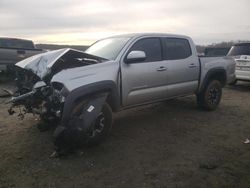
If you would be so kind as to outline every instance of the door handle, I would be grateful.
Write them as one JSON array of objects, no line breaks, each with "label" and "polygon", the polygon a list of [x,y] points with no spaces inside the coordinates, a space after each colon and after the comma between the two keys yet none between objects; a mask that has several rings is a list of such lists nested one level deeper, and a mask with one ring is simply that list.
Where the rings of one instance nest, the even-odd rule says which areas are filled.
[{"label": "door handle", "polygon": [[162,66],[158,68],[157,71],[166,71],[168,69],[166,67]]},{"label": "door handle", "polygon": [[198,66],[196,65],[193,63],[189,65],[189,68],[193,68]]}]

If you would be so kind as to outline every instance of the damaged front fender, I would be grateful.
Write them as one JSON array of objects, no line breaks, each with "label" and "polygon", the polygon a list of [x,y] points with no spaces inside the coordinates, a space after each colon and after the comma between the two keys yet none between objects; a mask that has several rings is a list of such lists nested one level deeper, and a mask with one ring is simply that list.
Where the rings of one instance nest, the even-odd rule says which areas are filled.
[{"label": "damaged front fender", "polygon": [[54,133],[54,140],[55,144],[58,149],[59,150],[63,148],[71,148],[81,143],[82,143],[82,139],[84,139],[88,133],[89,129],[90,131],[93,125],[94,126],[95,121],[100,113],[101,113],[103,106],[105,103],[107,99],[108,95],[107,91],[106,93],[100,93],[90,97],[89,98],[82,101],[74,101],[79,103],[80,104],[75,104],[74,108],[73,105],[71,111],[67,116],[63,116],[64,118],[62,121],[61,125],[57,127]]},{"label": "damaged front fender", "polygon": [[70,92],[65,101],[63,110],[62,119],[62,125],[66,127],[66,125],[70,119],[70,115],[73,109],[77,103],[78,102],[82,100],[87,98],[89,96],[93,96],[93,94],[102,93],[108,92],[110,96],[111,100],[109,102],[110,105],[113,110],[116,111],[120,108],[118,89],[116,85],[113,81],[100,81],[102,82],[98,82],[80,87]]}]

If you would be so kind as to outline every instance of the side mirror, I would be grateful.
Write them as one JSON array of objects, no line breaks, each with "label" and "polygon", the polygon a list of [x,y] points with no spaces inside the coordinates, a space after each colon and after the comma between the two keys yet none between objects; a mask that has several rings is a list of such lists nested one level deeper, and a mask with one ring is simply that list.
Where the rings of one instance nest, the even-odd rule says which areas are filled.
[{"label": "side mirror", "polygon": [[125,63],[130,63],[141,62],[145,60],[146,59],[146,55],[144,51],[131,51],[127,56],[125,60]]}]

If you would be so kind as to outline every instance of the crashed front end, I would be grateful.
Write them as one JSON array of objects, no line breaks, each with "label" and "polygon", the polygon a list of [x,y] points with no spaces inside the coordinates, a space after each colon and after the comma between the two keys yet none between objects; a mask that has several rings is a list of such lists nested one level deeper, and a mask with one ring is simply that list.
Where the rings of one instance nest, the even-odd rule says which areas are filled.
[{"label": "crashed front end", "polygon": [[16,108],[19,108],[19,112],[18,116],[22,119],[26,113],[30,113],[34,114],[39,115],[41,119],[47,121],[55,119],[61,118],[61,113],[63,109],[63,106],[65,98],[62,92],[52,85],[48,85],[43,81],[39,80],[37,77],[30,74],[25,71],[19,70],[17,74],[16,82],[17,88],[10,101],[8,101],[11,105],[8,111],[10,115],[14,114]]},{"label": "crashed front end", "polygon": [[[59,122],[54,134],[55,138],[55,142],[58,147],[65,147],[65,145],[72,141],[79,131],[84,130],[83,128],[89,128],[91,124],[95,119],[99,112],[101,107],[96,108],[95,112],[87,117],[82,118],[82,120],[71,118],[69,115],[72,106],[69,95],[69,92],[63,83],[58,82],[51,80],[54,76],[62,71],[73,68],[80,67],[103,62],[105,59],[90,55],[83,52],[71,49],[62,49],[34,56],[24,60],[16,64],[16,82],[17,90],[12,94],[12,98],[9,102],[11,105],[9,111],[8,109],[10,115],[14,114],[16,108],[19,108],[19,117],[23,118],[26,113],[30,113],[39,115],[42,121],[50,122],[55,120],[55,121]],[[87,101],[84,107],[86,112],[94,103],[104,103],[107,95],[102,94],[96,98],[92,99],[91,104]],[[69,112],[64,112],[65,103],[67,103]]]}]

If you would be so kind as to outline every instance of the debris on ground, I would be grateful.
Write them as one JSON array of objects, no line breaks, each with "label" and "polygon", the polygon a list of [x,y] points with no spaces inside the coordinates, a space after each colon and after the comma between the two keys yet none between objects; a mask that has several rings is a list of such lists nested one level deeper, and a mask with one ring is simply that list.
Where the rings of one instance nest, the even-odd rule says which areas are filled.
[{"label": "debris on ground", "polygon": [[249,144],[250,142],[249,138],[248,140],[247,138],[244,142],[244,144]]}]

